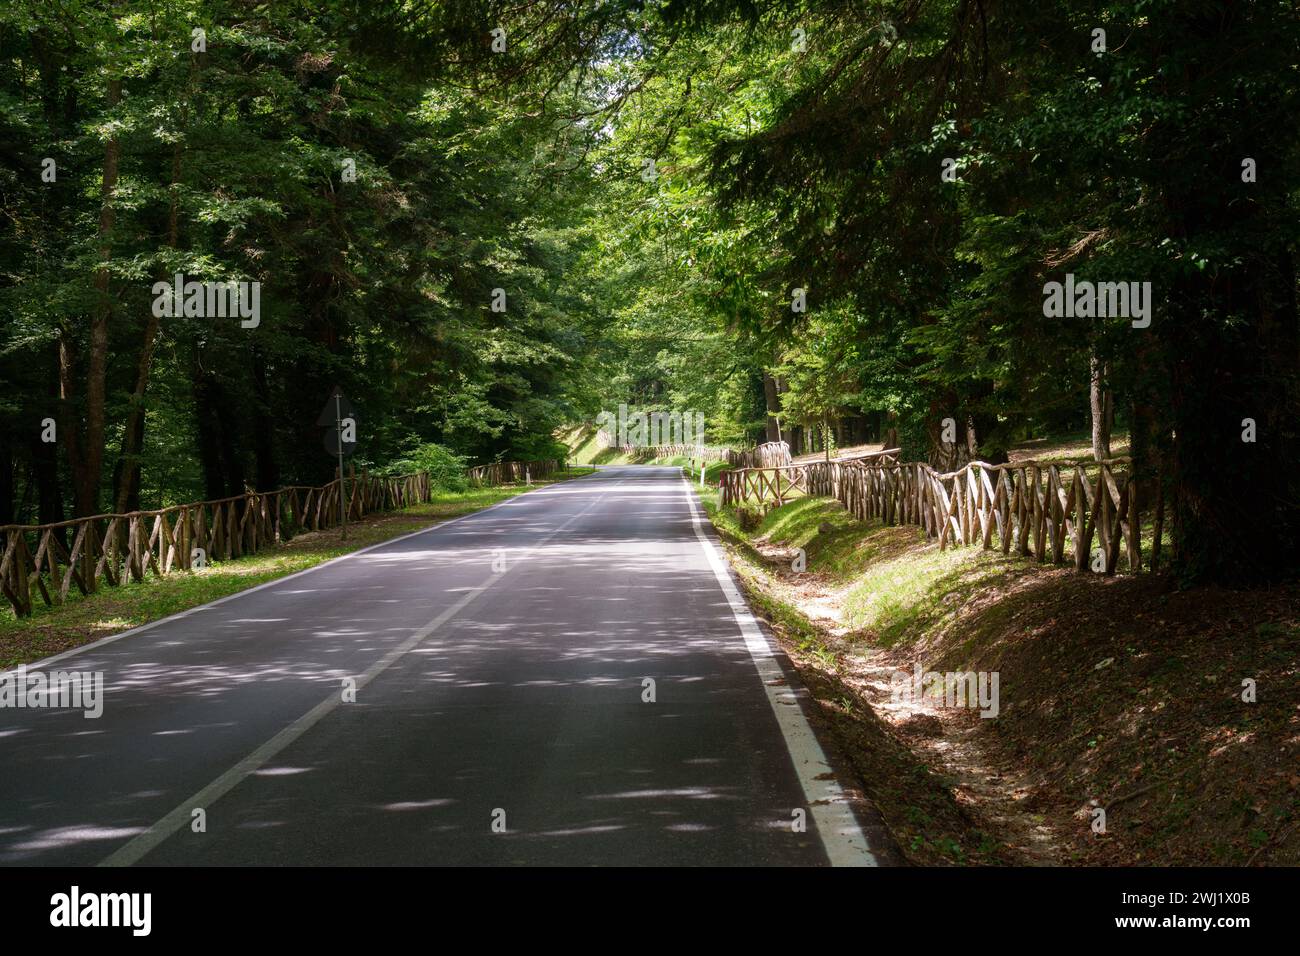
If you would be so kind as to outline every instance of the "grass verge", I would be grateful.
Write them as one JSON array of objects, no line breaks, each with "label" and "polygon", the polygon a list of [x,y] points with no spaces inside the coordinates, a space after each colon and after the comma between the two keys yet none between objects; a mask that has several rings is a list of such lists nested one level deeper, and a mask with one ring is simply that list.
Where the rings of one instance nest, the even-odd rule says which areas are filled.
[{"label": "grass verge", "polygon": [[[815,697],[902,850],[913,863],[1046,863],[1100,865],[1296,865],[1300,858],[1300,585],[1241,592],[1212,588],[1178,591],[1164,576],[1083,574],[974,548],[939,550],[915,529],[857,522],[833,499],[802,499],[759,518],[718,508],[714,492],[700,495],[757,612],[767,618]],[[894,705],[888,677],[919,665],[928,671],[980,671],[1000,674],[1001,711],[995,720],[925,701],[916,709]],[[1106,810],[1106,832],[1093,830],[1097,807]],[[791,568],[799,547],[807,556],[804,574]]]}]

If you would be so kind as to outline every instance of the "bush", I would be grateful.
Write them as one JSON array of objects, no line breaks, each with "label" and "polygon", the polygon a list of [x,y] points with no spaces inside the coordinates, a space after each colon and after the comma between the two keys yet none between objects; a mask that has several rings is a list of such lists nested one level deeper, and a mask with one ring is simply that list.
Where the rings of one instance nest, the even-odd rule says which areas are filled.
[{"label": "bush", "polygon": [[436,443],[427,443],[415,447],[407,451],[402,459],[392,463],[381,472],[385,475],[393,476],[427,471],[433,488],[449,491],[463,491],[468,489],[465,458]]},{"label": "bush", "polygon": [[531,461],[552,460],[550,459],[565,460],[570,456],[570,450],[564,443],[549,435],[543,435],[524,440],[516,440],[511,446],[509,451],[505,456],[505,460]]}]

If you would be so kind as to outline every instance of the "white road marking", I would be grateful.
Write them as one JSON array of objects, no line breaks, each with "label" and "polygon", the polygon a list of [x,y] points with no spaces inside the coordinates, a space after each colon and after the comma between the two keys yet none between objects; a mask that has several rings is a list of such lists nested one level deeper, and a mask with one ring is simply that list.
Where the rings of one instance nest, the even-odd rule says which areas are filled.
[{"label": "white road marking", "polygon": [[699,508],[689,481],[683,481],[694,530],[716,579],[727,600],[755,667],[791,758],[824,848],[832,866],[877,866],[878,862],[857,820],[846,794],[836,778],[810,725],[788,688],[775,651],[729,576],[723,559],[703,530]]},{"label": "white road marking", "polygon": [[[331,695],[267,741],[238,763],[99,863],[100,867],[131,866],[189,823],[195,808],[210,809],[213,804],[295,741],[343,703],[341,684]],[[506,570],[494,573],[482,584],[471,590],[370,667],[356,682],[356,691],[361,690],[502,578],[523,562],[514,559]],[[622,484],[621,480],[612,484],[589,504],[552,531],[534,546],[525,550],[525,555],[540,550],[546,543],[601,502],[608,493]]]}]

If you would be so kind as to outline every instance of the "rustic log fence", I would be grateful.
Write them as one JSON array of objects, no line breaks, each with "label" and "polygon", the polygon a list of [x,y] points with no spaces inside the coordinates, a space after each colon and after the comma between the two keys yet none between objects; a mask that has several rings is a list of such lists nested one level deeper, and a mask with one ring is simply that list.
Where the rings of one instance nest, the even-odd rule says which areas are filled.
[{"label": "rustic log fence", "polygon": [[[0,589],[20,618],[32,614],[35,591],[48,607],[64,603],[74,585],[82,595],[94,593],[105,583],[115,586],[129,580],[140,583],[150,571],[155,577],[203,566],[209,560],[231,560],[280,543],[301,532],[321,530],[341,523],[342,508],[338,479],[323,486],[297,486],[125,514],[105,514],[38,526],[0,525]],[[431,485],[425,473],[396,477],[351,476],[346,507],[349,520],[374,512],[430,501]]]},{"label": "rustic log fence", "polygon": [[723,506],[734,505],[753,500],[766,510],[781,506],[793,498],[808,495],[808,465],[802,464],[767,468],[757,467],[728,470],[720,473],[720,483]]},{"label": "rustic log fence", "polygon": [[540,460],[524,462],[496,462],[469,468],[467,473],[470,483],[477,486],[487,484],[501,484],[549,477],[565,468],[565,462],[561,460]]},{"label": "rustic log fence", "polygon": [[649,460],[658,458],[687,457],[694,460],[717,461],[727,460],[733,450],[729,446],[704,445],[685,443],[650,445],[618,444],[602,429],[600,433],[601,447],[617,449],[619,453],[631,459]]},{"label": "rustic log fence", "polygon": [[761,444],[752,449],[738,450],[728,450],[726,457],[728,464],[736,468],[770,468],[787,466],[791,464],[790,446],[784,441]]},{"label": "rustic log fence", "polygon": [[[721,501],[725,507],[754,500],[767,511],[801,495],[834,497],[860,520],[878,518],[887,524],[917,524],[942,547],[974,544],[1033,557],[1043,563],[1072,563],[1079,571],[1091,569],[1093,536],[1098,540],[1101,573],[1113,574],[1123,557],[1129,571],[1142,570],[1141,517],[1131,458],[1052,463],[1029,461],[992,465],[977,461],[943,475],[924,463],[900,463],[888,457],[872,462],[812,462],[781,468],[748,468],[721,473]],[[1155,495],[1150,570],[1158,569],[1165,500]]]},{"label": "rustic log fence", "polygon": [[[83,596],[127,581],[142,582],[148,574],[161,578],[175,571],[193,571],[211,560],[232,560],[284,542],[299,533],[330,528],[342,523],[338,478],[323,486],[297,486],[126,514],[106,514],[35,526],[0,525],[0,589],[18,617],[31,616],[36,594],[48,607],[64,604],[74,586]],[[426,472],[397,477],[351,476],[346,490],[348,520],[431,501],[433,487]],[[563,468],[562,461],[506,462],[468,469],[470,481],[478,485],[546,477]]]},{"label": "rustic log fence", "polygon": [[640,448],[629,446],[623,450],[625,454],[645,455],[650,458],[658,458],[685,457],[693,460],[718,461],[726,460],[731,448],[724,446],[685,444],[669,444]]}]

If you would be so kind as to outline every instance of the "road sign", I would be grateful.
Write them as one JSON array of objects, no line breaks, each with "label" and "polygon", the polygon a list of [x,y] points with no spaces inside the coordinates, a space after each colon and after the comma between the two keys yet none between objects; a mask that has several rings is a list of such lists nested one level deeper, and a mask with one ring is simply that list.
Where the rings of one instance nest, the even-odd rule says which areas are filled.
[{"label": "road sign", "polygon": [[355,419],[355,410],[349,401],[343,395],[340,388],[336,387],[331,393],[325,404],[317,421],[317,425],[323,427],[334,427],[336,422],[336,413],[343,418],[351,417]]},{"label": "road sign", "polygon": [[323,435],[323,445],[327,453],[335,457],[351,454],[355,449],[357,442],[357,420],[355,411],[340,389],[336,387],[318,417],[317,424],[326,429]]}]

